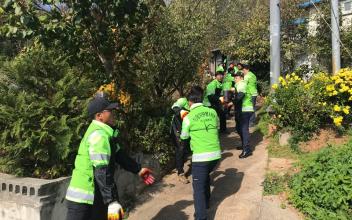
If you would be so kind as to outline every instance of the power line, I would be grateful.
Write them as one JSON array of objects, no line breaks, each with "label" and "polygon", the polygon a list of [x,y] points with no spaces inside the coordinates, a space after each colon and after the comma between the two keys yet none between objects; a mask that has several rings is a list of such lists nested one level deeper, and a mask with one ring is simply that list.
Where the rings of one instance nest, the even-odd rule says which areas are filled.
[{"label": "power line", "polygon": [[[331,31],[339,41],[342,46],[346,51],[351,59],[352,59],[352,55],[349,49],[345,46],[341,40],[337,35],[332,29],[332,28],[328,22],[327,22],[322,13],[317,7],[315,3],[312,1],[310,1],[313,5],[317,11],[320,16],[324,21]],[[334,12],[334,18],[336,22],[336,16]],[[340,31],[340,28],[339,29]]]}]

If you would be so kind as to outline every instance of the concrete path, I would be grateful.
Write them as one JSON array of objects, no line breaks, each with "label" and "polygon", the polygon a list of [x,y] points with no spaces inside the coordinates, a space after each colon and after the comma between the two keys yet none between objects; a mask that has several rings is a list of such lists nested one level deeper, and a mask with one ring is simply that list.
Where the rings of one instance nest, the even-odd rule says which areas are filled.
[{"label": "concrete path", "polygon": [[[233,132],[229,135],[221,138],[222,147],[224,151],[222,155],[222,160],[219,166],[212,174],[212,193],[210,207],[208,214],[210,220],[225,220],[278,219],[270,217],[272,213],[268,209],[268,202],[263,202],[262,190],[263,191],[262,183],[264,179],[268,158],[268,154],[266,148],[267,143],[259,132],[252,132],[251,137],[251,146],[255,146],[253,156],[242,160],[237,157],[241,152],[234,148],[240,145],[240,140],[238,135]],[[176,174],[171,174],[164,177],[161,183],[159,183],[147,190],[140,199],[140,203],[130,214],[128,220],[180,220],[193,219],[194,210],[191,184],[182,184],[178,182]],[[234,129],[234,124],[230,120],[227,125],[232,132]],[[290,218],[279,218],[282,219],[292,219],[290,214]],[[274,210],[273,214],[279,213]],[[263,212],[263,208],[267,209]],[[261,214],[265,213],[265,217]]]}]

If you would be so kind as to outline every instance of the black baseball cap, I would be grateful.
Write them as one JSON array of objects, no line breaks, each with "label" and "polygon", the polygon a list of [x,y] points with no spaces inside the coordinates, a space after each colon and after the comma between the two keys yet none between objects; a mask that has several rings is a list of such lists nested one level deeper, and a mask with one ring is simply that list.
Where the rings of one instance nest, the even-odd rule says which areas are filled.
[{"label": "black baseball cap", "polygon": [[101,112],[105,110],[110,110],[119,109],[119,107],[118,103],[110,103],[106,98],[102,97],[95,97],[89,102],[88,107],[88,112],[89,116],[93,116],[97,113]]}]

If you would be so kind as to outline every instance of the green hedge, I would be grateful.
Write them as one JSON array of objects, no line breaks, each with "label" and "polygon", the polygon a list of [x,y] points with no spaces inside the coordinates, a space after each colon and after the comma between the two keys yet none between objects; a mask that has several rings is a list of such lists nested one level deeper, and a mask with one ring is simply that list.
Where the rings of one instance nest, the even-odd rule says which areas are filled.
[{"label": "green hedge", "polygon": [[94,90],[92,82],[85,78],[80,70],[69,67],[61,55],[60,51],[46,51],[40,48],[33,48],[27,52],[19,54],[15,59],[3,63],[0,69],[0,75],[2,79],[0,83],[0,172],[10,173],[15,175],[51,178],[67,175],[71,172],[72,165],[80,139],[88,122],[85,112],[88,98]]}]

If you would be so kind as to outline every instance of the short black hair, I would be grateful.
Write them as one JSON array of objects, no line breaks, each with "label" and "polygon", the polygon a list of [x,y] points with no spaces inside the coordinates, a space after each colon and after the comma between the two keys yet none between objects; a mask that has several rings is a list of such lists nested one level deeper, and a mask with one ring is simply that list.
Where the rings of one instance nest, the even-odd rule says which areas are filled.
[{"label": "short black hair", "polygon": [[237,63],[237,66],[239,66],[243,67],[243,64],[241,63]]},{"label": "short black hair", "polygon": [[188,100],[194,103],[202,103],[203,99],[203,93],[204,93],[203,89],[199,86],[192,86],[192,88],[191,88],[189,93],[187,97]]},{"label": "short black hair", "polygon": [[219,72],[215,72],[215,76],[220,75],[224,75],[224,72],[217,71]]},{"label": "short black hair", "polygon": [[244,74],[240,71],[236,72],[238,73],[233,74],[233,77],[239,77],[243,78],[244,76]]},{"label": "short black hair", "polygon": [[243,64],[242,66],[244,70],[245,69],[249,70],[250,68],[251,67],[247,64]]}]

